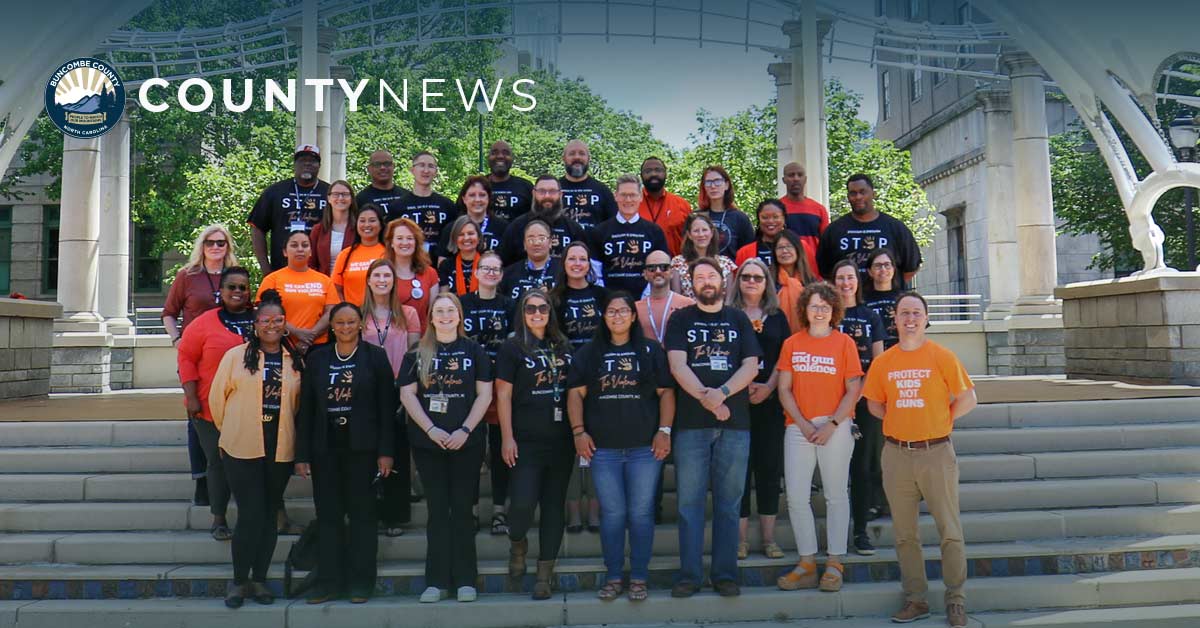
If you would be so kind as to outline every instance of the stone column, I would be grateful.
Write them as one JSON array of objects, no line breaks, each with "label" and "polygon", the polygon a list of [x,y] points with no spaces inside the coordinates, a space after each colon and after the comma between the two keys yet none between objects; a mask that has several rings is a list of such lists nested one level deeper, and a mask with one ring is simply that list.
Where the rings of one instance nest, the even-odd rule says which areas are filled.
[{"label": "stone column", "polygon": [[782,182],[783,167],[794,159],[791,142],[792,128],[792,121],[795,116],[794,94],[791,88],[791,63],[773,63],[768,65],[768,71],[774,79],[776,88],[777,116],[776,134],[777,152],[777,192],[780,197],[786,193],[786,189]]},{"label": "stone column", "polygon": [[310,46],[306,24],[288,26],[289,39],[301,42],[300,67],[296,116],[296,143],[315,143],[321,151],[321,165],[317,175],[321,180],[330,181],[333,170],[330,158],[332,139],[332,112],[331,95],[341,95],[341,88],[320,87],[322,95],[322,111],[316,111],[315,88],[304,84],[305,79],[330,79],[332,63],[331,53],[338,35],[337,29],[330,27],[317,27],[311,41],[312,55],[306,54],[306,46]]},{"label": "stone column", "polygon": [[63,306],[63,317],[56,322],[56,331],[68,332],[105,333],[105,326],[99,312],[98,299],[101,169],[101,138],[82,140],[64,136],[58,272],[57,299]]},{"label": "stone column", "polygon": [[791,66],[794,113],[792,129],[792,158],[805,166],[808,177],[807,195],[828,207],[829,193],[827,143],[826,137],[823,75],[819,57],[820,43],[833,26],[832,20],[816,18],[815,31],[805,28],[801,20],[791,20],[783,23],[782,29],[789,38],[791,54]]},{"label": "stone column", "polygon": [[131,332],[133,325],[129,317],[130,257],[130,117],[134,110],[129,103],[121,120],[101,139],[100,213],[99,232],[99,276],[103,278],[104,289],[99,292],[99,313],[104,318],[109,331],[115,335],[123,335]]},{"label": "stone column", "polygon": [[1008,90],[980,90],[978,97],[983,106],[986,131],[986,159],[984,183],[985,208],[987,220],[987,249],[989,292],[989,301],[985,314],[986,319],[1002,319],[1010,314],[1019,293],[1020,278],[1016,260],[1020,259],[1016,235],[1013,160],[1013,127],[1011,97]]},{"label": "stone column", "polygon": [[1004,55],[1003,60],[1010,76],[1014,135],[1012,161],[1015,184],[1016,230],[1020,271],[1020,292],[1013,310],[1015,316],[1029,315],[1036,316],[1061,313],[1061,305],[1053,295],[1057,280],[1057,262],[1045,98],[1044,76],[1041,68],[1032,57],[1022,51]]},{"label": "stone column", "polygon": [[[330,125],[329,176],[328,181],[332,181],[346,178],[347,169],[346,158],[346,137],[347,103],[344,92],[336,84],[331,90],[331,100],[329,104],[330,118]],[[354,71],[351,66],[331,66],[330,77],[335,80],[342,79],[352,83],[354,76]]]},{"label": "stone column", "polygon": [[289,28],[289,39],[300,42],[297,87],[299,91],[296,114],[297,136],[297,143],[317,143],[317,126],[319,117],[315,109],[315,98],[313,90],[303,82],[307,79],[320,78],[318,74],[318,17],[317,12],[318,0],[302,0],[302,12],[299,24]]},{"label": "stone column", "polygon": [[[321,180],[330,181],[335,179],[330,175],[333,171],[333,145],[331,131],[333,105],[331,101],[335,92],[329,87],[322,87],[323,96],[322,100],[323,104],[322,111],[317,112],[316,142],[322,153],[321,167],[318,174]],[[337,36],[337,30],[330,27],[321,27],[318,31],[317,78],[326,79],[331,77],[331,69],[332,65],[331,52]],[[340,100],[341,91],[339,87],[336,91]]]}]

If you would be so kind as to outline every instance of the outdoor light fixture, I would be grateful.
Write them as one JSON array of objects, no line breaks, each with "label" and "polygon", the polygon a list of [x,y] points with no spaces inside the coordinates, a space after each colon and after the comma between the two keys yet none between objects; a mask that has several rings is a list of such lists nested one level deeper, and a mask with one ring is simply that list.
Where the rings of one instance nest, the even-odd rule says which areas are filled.
[{"label": "outdoor light fixture", "polygon": [[[1191,162],[1195,160],[1197,142],[1200,138],[1200,116],[1191,116],[1181,112],[1169,125],[1169,139],[1178,152],[1180,162]],[[1192,187],[1184,187],[1184,196],[1186,228],[1187,270],[1192,271],[1197,270],[1197,261],[1195,235],[1194,205],[1195,191]]]}]

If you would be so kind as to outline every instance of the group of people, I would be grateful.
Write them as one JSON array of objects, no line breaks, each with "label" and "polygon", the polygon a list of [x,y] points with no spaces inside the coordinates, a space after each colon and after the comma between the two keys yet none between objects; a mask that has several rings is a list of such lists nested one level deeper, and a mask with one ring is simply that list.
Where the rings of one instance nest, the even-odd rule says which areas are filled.
[{"label": "group of people", "polygon": [[[369,157],[370,186],[357,193],[347,181],[319,182],[320,151],[310,144],[296,147],[293,178],[266,188],[250,214],[255,256],[264,274],[254,297],[226,227],[204,227],[169,294],[163,322],[177,345],[187,408],[197,502],[211,505],[214,538],[231,539],[235,582],[225,604],[273,601],[264,581],[279,532],[291,532],[282,497],[291,475],[312,479],[320,548],[313,604],[343,596],[365,603],[374,588],[378,529],[394,537],[411,518],[411,460],[428,505],[425,602],[475,600],[480,467],[491,470],[491,533],[510,537],[509,575],[524,576],[536,511],[538,539],[534,599],[551,598],[557,556],[565,531],[598,530],[607,574],[599,598],[645,600],[655,521],[661,517],[663,462],[675,463],[680,567],[671,595],[688,598],[702,587],[706,502],[712,494],[712,561],[707,579],[721,596],[739,595],[737,560],[748,556],[751,501],[757,504],[764,555],[783,558],[773,530],[783,488],[800,561],[777,581],[781,589],[840,590],[852,527],[855,552],[874,554],[865,524],[890,506],[907,602],[893,619],[906,622],[929,615],[916,512],[923,497],[939,525],[950,625],[965,625],[962,586],[966,573],[957,503],[957,467],[949,435],[953,421],[975,405],[971,381],[954,355],[924,337],[929,308],[919,293],[903,291],[921,264],[919,247],[903,223],[875,209],[872,179],[856,174],[846,184],[852,212],[830,223],[827,209],[805,195],[805,168],[792,162],[783,171],[786,196],[757,204],[754,222],[734,204],[732,180],[720,165],[704,169],[696,207],[665,189],[667,166],[653,156],[610,188],[590,175],[587,145],[573,140],[563,148],[564,177],[543,174],[531,183],[512,175],[513,149],[503,140],[490,147],[488,176],[468,176],[453,200],[434,191],[438,160],[427,151],[412,157],[413,190],[397,186],[391,154],[379,150]],[[818,539],[809,495],[818,466],[826,502],[826,560],[818,575]],[[232,532],[224,516],[231,493],[239,505]],[[630,571],[624,579],[627,534]]]}]

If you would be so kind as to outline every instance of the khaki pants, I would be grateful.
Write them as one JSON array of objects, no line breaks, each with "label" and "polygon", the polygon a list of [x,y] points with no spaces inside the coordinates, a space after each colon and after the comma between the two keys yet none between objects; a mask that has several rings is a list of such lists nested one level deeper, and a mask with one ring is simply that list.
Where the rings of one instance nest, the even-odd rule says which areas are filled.
[{"label": "khaki pants", "polygon": [[946,604],[964,604],[963,586],[967,576],[964,541],[959,515],[959,497],[958,493],[959,471],[955,450],[950,442],[935,445],[928,449],[906,449],[888,441],[883,447],[882,458],[883,484],[891,512],[903,590],[906,601],[925,602],[928,587],[918,525],[919,506],[923,497],[935,522],[941,541],[941,560]]}]

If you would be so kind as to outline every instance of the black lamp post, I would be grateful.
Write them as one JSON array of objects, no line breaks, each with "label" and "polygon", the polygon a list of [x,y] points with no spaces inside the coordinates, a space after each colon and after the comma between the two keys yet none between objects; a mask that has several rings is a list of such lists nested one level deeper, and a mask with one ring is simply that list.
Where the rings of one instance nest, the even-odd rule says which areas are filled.
[{"label": "black lamp post", "polygon": [[[1182,113],[1170,123],[1169,130],[1170,141],[1178,151],[1180,162],[1194,162],[1196,155],[1197,143],[1200,138],[1200,119]],[[1195,224],[1193,212],[1195,191],[1193,187],[1185,187],[1184,194],[1186,225],[1186,242],[1188,271],[1196,271],[1197,265],[1195,234]]]}]

